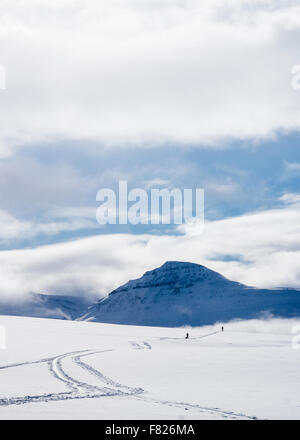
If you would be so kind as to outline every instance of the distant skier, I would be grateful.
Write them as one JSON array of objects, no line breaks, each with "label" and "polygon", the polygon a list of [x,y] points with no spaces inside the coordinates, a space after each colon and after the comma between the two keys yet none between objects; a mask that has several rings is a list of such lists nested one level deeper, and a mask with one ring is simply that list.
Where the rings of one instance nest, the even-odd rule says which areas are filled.
[{"label": "distant skier", "polygon": [[188,339],[189,337],[189,333],[186,333],[186,335],[185,339]]},{"label": "distant skier", "polygon": [[222,333],[224,331],[224,327],[223,326],[221,327]]}]

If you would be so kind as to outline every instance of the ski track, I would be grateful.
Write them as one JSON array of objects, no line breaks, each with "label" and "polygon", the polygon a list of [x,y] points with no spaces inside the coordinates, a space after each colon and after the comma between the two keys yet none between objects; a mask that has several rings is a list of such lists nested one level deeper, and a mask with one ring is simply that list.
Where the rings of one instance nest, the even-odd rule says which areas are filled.
[{"label": "ski track", "polygon": [[[39,360],[12,364],[4,366],[0,366],[0,370],[22,366],[42,363],[46,363],[51,374],[58,380],[62,382],[70,390],[65,392],[53,393],[38,395],[19,396],[6,398],[0,398],[0,406],[20,405],[30,403],[36,403],[65,400],[107,397],[124,397],[141,401],[162,405],[166,405],[170,407],[183,408],[187,411],[191,410],[195,410],[202,413],[213,414],[217,414],[223,418],[256,420],[259,418],[231,411],[225,411],[219,408],[212,408],[199,405],[182,402],[160,400],[145,396],[145,389],[138,387],[132,387],[118,383],[94,368],[82,360],[83,357],[114,351],[114,349],[101,350],[86,350],[75,351],[48,358],[43,358]],[[63,364],[63,360],[69,358],[77,365],[97,378],[104,386],[97,386],[82,382],[70,376],[64,369]],[[133,341],[128,341],[134,349],[152,349],[151,345],[147,342],[138,343]],[[201,336],[196,339],[203,338],[220,332],[215,332],[210,334]],[[176,338],[159,338],[162,339],[178,339]]]},{"label": "ski track", "polygon": [[83,354],[84,355],[74,357],[74,361],[82,368],[86,370],[91,374],[95,376],[100,379],[100,380],[106,384],[111,386],[117,389],[120,394],[125,395],[130,395],[135,394],[142,393],[146,392],[143,390],[145,389],[126,386],[114,381],[110,378],[106,376],[98,370],[95,369],[86,363],[81,360],[82,357],[98,353],[99,352],[91,352],[93,353]]},{"label": "ski track", "polygon": [[128,342],[132,345],[133,349],[152,349],[151,345],[147,342],[143,341],[144,342],[140,343],[134,341],[130,341]]},{"label": "ski track", "polygon": [[258,418],[254,416],[248,416],[242,413],[237,413],[230,411],[225,411],[218,408],[203,407],[203,406],[195,404],[191,404],[183,402],[165,401],[160,400],[151,398],[146,398],[137,396],[134,398],[143,400],[154,403],[161,404],[173,407],[183,408],[186,410],[198,410],[199,412],[203,412],[212,414],[216,413],[220,415],[224,418],[241,419],[241,418],[249,420],[258,420]]},{"label": "ski track", "polygon": [[200,339],[205,338],[219,333],[223,333],[219,330],[216,331],[205,335],[203,335],[196,337],[190,337],[186,339],[185,337],[179,337],[175,338],[171,337],[160,337],[159,340],[183,340],[183,339],[188,341],[189,340]]}]

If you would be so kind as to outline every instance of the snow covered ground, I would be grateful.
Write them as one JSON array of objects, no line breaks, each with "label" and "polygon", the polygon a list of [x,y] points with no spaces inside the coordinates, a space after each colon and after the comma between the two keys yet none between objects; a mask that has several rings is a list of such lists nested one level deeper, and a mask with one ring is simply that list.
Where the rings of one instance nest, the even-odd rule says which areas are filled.
[{"label": "snow covered ground", "polygon": [[[220,325],[190,329],[129,326],[20,317],[0,316],[0,325],[6,328],[7,348],[0,351],[0,419],[217,419],[290,419],[300,419],[300,351],[292,348],[292,329],[295,324],[300,325],[300,321],[275,319],[268,321],[253,320],[226,324],[224,333],[220,332]],[[187,330],[190,334],[190,340],[183,339]]]}]

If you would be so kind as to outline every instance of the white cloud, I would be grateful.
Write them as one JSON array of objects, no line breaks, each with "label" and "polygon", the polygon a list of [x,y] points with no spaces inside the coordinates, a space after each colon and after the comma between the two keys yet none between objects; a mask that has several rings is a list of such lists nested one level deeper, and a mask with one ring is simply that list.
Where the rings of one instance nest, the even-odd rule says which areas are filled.
[{"label": "white cloud", "polygon": [[6,211],[0,210],[0,241],[4,242],[8,242],[14,239],[19,238],[25,235],[31,234],[31,226],[30,222],[22,221],[17,219]]},{"label": "white cloud", "polygon": [[[47,221],[19,220],[6,211],[0,209],[0,244],[2,245],[16,243],[36,237],[41,235],[48,236],[56,235],[60,233],[74,231],[97,228],[98,226],[95,219],[95,209],[93,209],[94,215],[93,221],[90,216],[92,208],[82,208],[74,208],[66,209],[63,217],[63,210],[57,210],[57,214],[52,213],[52,220],[51,218]],[[55,220],[58,218],[63,218],[63,220]],[[88,212],[89,216],[86,215]]]},{"label": "white cloud", "polygon": [[286,161],[285,163],[287,170],[295,172],[299,172],[300,170],[300,163],[296,162],[290,162]]},{"label": "white cloud", "polygon": [[[167,260],[190,261],[206,265],[232,279],[251,285],[262,287],[272,287],[281,286],[300,287],[300,210],[298,204],[285,206],[276,210],[269,210],[227,219],[207,223],[203,233],[197,234],[197,225],[181,227],[182,236],[131,235],[127,234],[99,235],[70,242],[38,247],[33,249],[12,250],[0,252],[0,297],[22,295],[30,291],[61,294],[81,294],[99,296],[103,295],[130,279],[141,276],[145,271],[158,266]],[[226,256],[238,255],[239,259],[234,261],[226,260]]]},{"label": "white cloud", "polygon": [[187,143],[204,143],[213,144],[229,138],[263,138],[273,136],[279,131],[300,130],[300,95],[291,88],[291,67],[299,62],[300,8],[296,1],[283,0],[275,2],[267,0],[244,1],[208,0],[201,1],[91,0],[44,1],[30,0],[3,0],[0,6],[0,61],[7,69],[7,89],[0,92],[0,142],[2,155],[6,155],[17,145],[72,139],[85,139],[101,141],[108,145],[159,144],[164,140]]},{"label": "white cloud", "polygon": [[225,196],[227,195],[232,196],[233,193],[235,193],[240,190],[240,189],[239,185],[235,182],[234,182],[229,178],[228,178],[223,182],[212,181],[205,184],[205,189],[210,191],[214,193],[220,194],[221,196]]},{"label": "white cloud", "polygon": [[283,203],[288,205],[289,204],[300,204],[300,194],[294,193],[287,193],[280,197],[280,199]]}]

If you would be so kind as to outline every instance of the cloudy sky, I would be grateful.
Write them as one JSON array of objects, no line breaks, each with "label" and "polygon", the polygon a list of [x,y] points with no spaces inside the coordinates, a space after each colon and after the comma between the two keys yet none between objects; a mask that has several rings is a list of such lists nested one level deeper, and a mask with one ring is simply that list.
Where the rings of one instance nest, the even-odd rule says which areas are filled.
[{"label": "cloudy sky", "polygon": [[[0,299],[15,298],[34,292],[102,296],[119,285],[168,260],[190,261],[206,265],[235,280],[262,287],[289,286],[300,287],[300,89],[291,86],[297,82],[291,71],[300,65],[300,4],[294,0],[45,0],[0,0],[0,64],[6,70],[6,89],[0,92]],[[96,220],[96,192],[102,188],[116,189],[120,180],[127,180],[129,188],[205,188],[205,227],[202,233],[197,225],[163,227],[150,225],[99,226]]]}]

